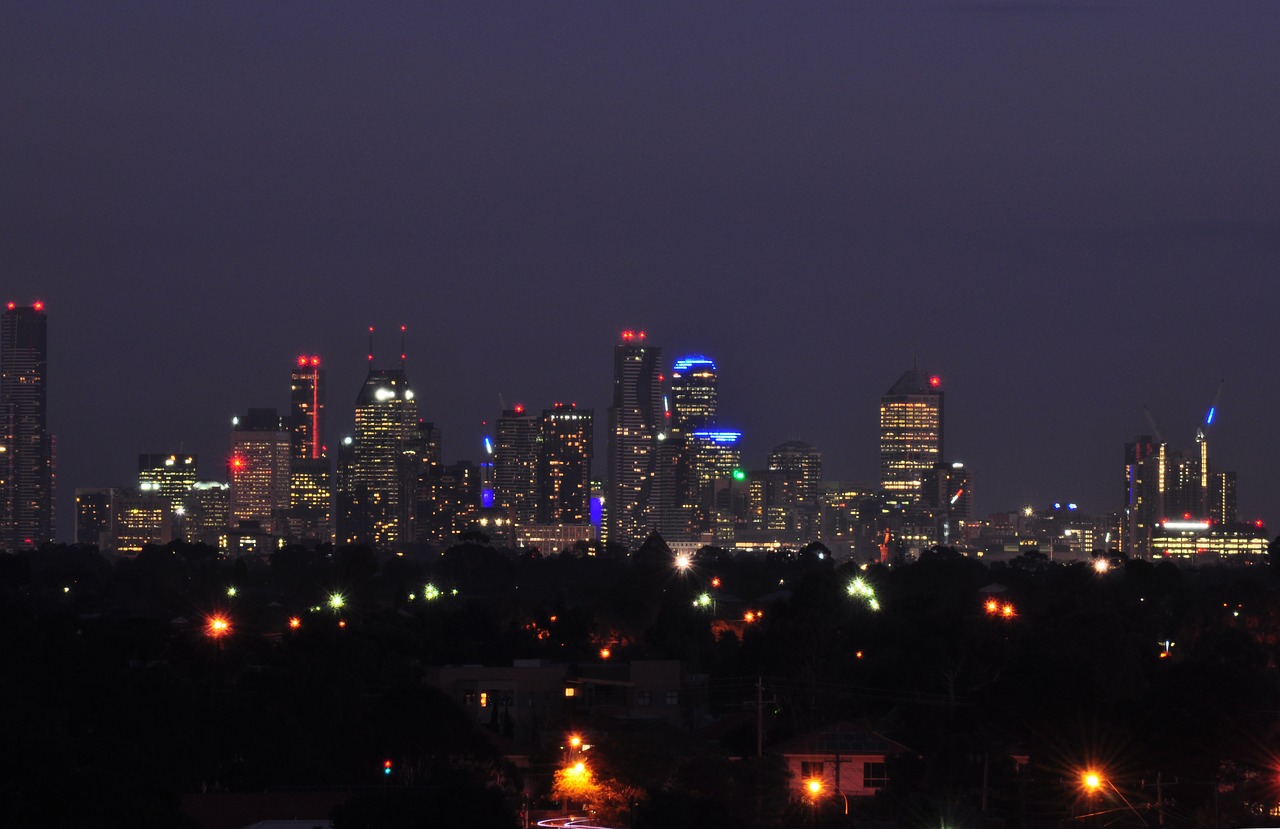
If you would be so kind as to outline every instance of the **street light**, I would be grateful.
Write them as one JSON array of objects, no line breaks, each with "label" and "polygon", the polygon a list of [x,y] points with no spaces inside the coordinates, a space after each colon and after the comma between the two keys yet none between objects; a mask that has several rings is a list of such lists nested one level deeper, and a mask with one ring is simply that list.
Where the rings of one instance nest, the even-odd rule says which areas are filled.
[{"label": "street light", "polygon": [[[809,778],[805,784],[807,789],[816,808],[817,799],[821,795],[824,788],[824,784],[822,780],[818,778]],[[842,797],[844,809],[844,814],[848,816],[848,802],[847,797],[843,791],[837,788],[834,791]]]},{"label": "street light", "polygon": [[207,619],[207,634],[216,641],[219,640],[230,632],[231,628],[229,619],[225,615],[219,614],[214,614]]},{"label": "street light", "polygon": [[[1106,787],[1110,789],[1121,801],[1127,809],[1133,813],[1144,826],[1148,824],[1143,816],[1116,786],[1111,780],[1095,769],[1086,769],[1081,776],[1081,784],[1087,794],[1091,799]],[[1118,809],[1092,812],[1081,817],[1092,817],[1103,814],[1109,811],[1121,811]]]}]

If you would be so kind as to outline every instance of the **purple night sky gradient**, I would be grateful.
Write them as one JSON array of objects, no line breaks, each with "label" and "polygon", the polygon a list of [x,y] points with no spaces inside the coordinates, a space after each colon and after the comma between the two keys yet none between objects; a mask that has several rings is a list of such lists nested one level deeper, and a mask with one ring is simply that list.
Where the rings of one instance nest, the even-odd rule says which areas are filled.
[{"label": "purple night sky gradient", "polygon": [[973,468],[978,514],[1065,499],[1098,514],[1121,507],[1123,442],[1148,429],[1147,405],[1174,446],[1188,446],[1221,380],[1226,382],[1210,448],[1219,465],[1238,470],[1241,515],[1280,523],[1276,301],[1280,296],[1280,59],[1280,2],[1069,2],[357,3],[229,2],[25,3],[8,10],[0,40],[0,272],[5,300],[47,302],[50,318],[51,425],[58,439],[60,532],[70,541],[73,488],[135,483],[140,451],[198,451],[204,478],[221,478],[231,416],[257,406],[287,407],[289,366],[299,352],[322,354],[329,374],[330,445],[346,432],[365,367],[366,326],[378,326],[379,365],[396,360],[399,324],[408,324],[409,371],[425,415],[442,426],[446,460],[480,457],[480,421],[498,415],[498,394],[536,409],[572,399],[605,417],[617,331],[643,327],[668,358],[706,352],[720,365],[723,425],[743,430],[747,466],[760,467],[773,444],[801,438],[823,449],[827,478],[875,482],[878,398],[913,361],[945,378],[948,456]]}]

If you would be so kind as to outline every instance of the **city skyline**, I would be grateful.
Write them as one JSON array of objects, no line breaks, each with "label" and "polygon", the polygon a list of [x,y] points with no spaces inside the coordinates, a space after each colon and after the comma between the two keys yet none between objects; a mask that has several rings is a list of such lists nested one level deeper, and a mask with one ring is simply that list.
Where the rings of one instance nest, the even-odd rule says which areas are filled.
[{"label": "city skyline", "polygon": [[1280,14],[1275,3],[955,2],[704,6],[379,4],[376,11],[325,3],[232,3],[211,8],[32,6],[0,33],[0,101],[12,115],[1,165],[0,266],[8,299],[50,307],[50,431],[58,437],[58,524],[67,535],[71,490],[131,480],[137,453],[185,451],[215,463],[232,415],[260,405],[285,410],[279,368],[305,352],[327,361],[329,438],[348,431],[371,323],[380,358],[392,356],[396,327],[406,323],[410,373],[451,458],[479,457],[480,422],[500,415],[499,395],[535,409],[574,399],[606,420],[610,346],[619,330],[642,325],[667,355],[710,354],[721,368],[721,403],[751,465],[790,438],[819,447],[829,479],[876,481],[876,398],[914,360],[947,384],[947,453],[972,471],[976,514],[1069,498],[1096,513],[1120,503],[1124,443],[1145,432],[1147,407],[1172,445],[1189,446],[1219,383],[1225,379],[1214,457],[1237,474],[1241,516],[1278,522],[1280,445],[1272,438],[1280,388],[1268,379],[1276,354],[1270,316],[1280,252],[1280,178],[1273,163],[1280,111],[1262,105],[1280,82],[1273,41]]},{"label": "city skyline", "polygon": [[[1086,511],[1102,519],[1106,514],[1118,511],[1125,502],[1121,499],[1107,499],[1098,501],[1101,505],[1098,509],[1092,506],[1094,499],[1073,495],[1052,494],[1047,500],[1040,502],[1028,501],[1016,504],[990,504],[983,498],[980,476],[976,485],[970,482],[966,502],[974,498],[973,489],[977,489],[977,500],[982,507],[971,514],[974,519],[981,519],[990,513],[1018,511],[1028,506],[1038,508],[1047,507],[1055,500],[1079,502]],[[199,479],[203,481],[233,481],[237,454],[232,447],[220,453],[216,451],[204,456],[212,459],[199,469]],[[670,386],[673,372],[678,376],[679,369],[692,361],[696,363],[703,362],[710,366],[714,365],[713,358],[708,356],[710,349],[704,349],[699,352],[676,356],[658,357],[655,371],[663,377],[663,388],[673,391]],[[940,375],[932,374],[916,366],[911,366],[890,390],[878,398],[882,410],[885,401],[891,398],[894,390],[913,377],[918,384],[928,384],[930,391],[938,393],[939,399],[945,392],[945,384]],[[455,453],[449,448],[442,457],[445,464],[460,461],[480,461],[483,456],[485,435],[492,433],[492,427],[486,427],[483,421],[477,423],[475,436],[470,451],[463,450]],[[131,487],[136,482],[134,478],[124,478],[117,480],[96,480],[88,482],[60,482],[67,490],[59,489],[58,496],[61,501],[76,489],[100,489],[106,487]],[[764,471],[769,468],[764,455],[775,451],[796,439],[789,439],[769,447],[760,446],[760,440],[752,441],[760,451],[758,458],[755,453],[741,456],[740,464],[744,469]],[[344,408],[329,402],[326,407],[332,411],[326,416],[326,422],[331,424],[334,413],[338,416],[338,424],[342,425],[341,434],[331,434],[331,440],[338,441],[354,434],[355,402],[350,406],[352,423],[345,424]],[[359,400],[366,400],[370,394],[367,387],[370,377],[381,377],[385,375],[402,376],[404,369],[384,369],[368,368],[375,363],[366,352],[363,358],[368,375],[359,393]],[[281,418],[275,409],[264,407],[247,407],[252,417],[256,412],[279,423],[278,431],[291,433],[295,442],[300,438],[292,431],[291,418]],[[869,475],[853,478],[824,475],[824,480],[837,481],[843,484],[874,488],[879,485],[877,472],[873,469]],[[295,363],[286,363],[281,372],[282,376],[285,369],[292,369],[288,387],[283,381],[277,391],[277,397],[296,396],[299,373]],[[66,531],[61,528],[63,524],[71,524],[74,528],[75,518],[74,500],[72,496],[72,503],[62,515],[56,540],[69,541],[74,540],[74,530]],[[1164,438],[1171,451],[1179,452],[1195,444],[1193,440],[1182,441],[1177,434],[1165,434]],[[629,329],[622,332],[614,344],[615,349],[623,349],[639,335],[635,330]],[[593,460],[592,478],[603,482],[607,476],[603,457]],[[243,428],[242,415],[232,417],[231,431],[223,433],[223,447],[228,433],[233,438]],[[310,372],[327,363],[322,356],[317,354],[304,358]],[[599,433],[594,440],[608,444],[607,425],[596,422],[594,430]],[[1247,522],[1266,518],[1260,514],[1250,514],[1245,507],[1241,509],[1240,519]],[[966,477],[973,474],[974,460],[965,460]],[[406,365],[409,361],[407,352],[399,352],[400,365]],[[948,452],[941,458],[948,466],[956,459]],[[454,445],[446,433],[441,444],[448,448]],[[720,418],[716,420],[737,425],[738,419],[731,417],[727,419]],[[734,445],[746,437],[734,430]],[[326,463],[334,474],[339,474],[339,466]],[[645,344],[650,352],[661,348],[649,342]],[[522,401],[515,404],[522,413],[527,405]],[[1146,421],[1149,427],[1158,425],[1151,416]],[[1126,444],[1122,451],[1128,452],[1127,443],[1134,436],[1130,436],[1121,442]],[[421,420],[425,422],[430,420],[429,413],[422,413]],[[658,510],[657,503],[650,500],[650,510]],[[148,454],[144,452],[134,454],[132,458],[142,458]],[[336,493],[339,482],[335,477],[332,485]],[[47,312],[42,302],[39,309],[42,316]],[[880,456],[881,468],[879,474],[883,474],[884,457]],[[811,448],[822,454],[822,446],[813,446]],[[192,458],[200,455],[196,452],[187,452]],[[222,475],[215,471],[219,466],[223,468]],[[399,333],[403,337],[407,331],[407,326]],[[1217,417],[1217,408],[1215,404],[1213,417]],[[658,521],[656,511],[651,521]],[[420,396],[413,399],[415,404],[421,400]],[[506,414],[514,414],[514,410],[506,410]],[[1215,445],[1217,441],[1216,436],[1222,433],[1215,432]],[[547,404],[545,408],[550,409],[552,404]],[[1198,427],[1197,435],[1202,434]],[[325,375],[315,374],[319,378]],[[556,406],[565,405],[557,402]]]}]

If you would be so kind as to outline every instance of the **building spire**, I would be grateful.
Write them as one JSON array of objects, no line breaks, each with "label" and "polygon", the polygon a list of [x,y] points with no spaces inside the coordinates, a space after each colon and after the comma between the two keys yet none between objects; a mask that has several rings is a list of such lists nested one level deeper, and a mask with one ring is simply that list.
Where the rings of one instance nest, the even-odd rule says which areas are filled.
[{"label": "building spire", "polygon": [[372,367],[374,357],[373,340],[374,327],[372,325],[368,327],[369,339],[367,357],[370,367]]}]

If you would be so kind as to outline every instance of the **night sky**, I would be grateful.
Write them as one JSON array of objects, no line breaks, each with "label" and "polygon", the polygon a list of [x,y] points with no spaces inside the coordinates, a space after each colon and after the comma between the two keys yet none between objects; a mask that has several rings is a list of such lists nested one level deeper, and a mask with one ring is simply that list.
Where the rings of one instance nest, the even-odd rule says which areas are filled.
[{"label": "night sky", "polygon": [[256,2],[10,3],[0,34],[0,299],[48,303],[51,427],[58,439],[60,533],[71,540],[73,488],[135,484],[139,451],[197,451],[204,478],[222,478],[231,416],[253,406],[287,407],[290,362],[301,352],[321,354],[329,371],[330,444],[349,429],[372,324],[379,366],[398,360],[398,325],[407,324],[408,369],[425,416],[443,428],[445,460],[479,459],[480,422],[499,414],[499,396],[540,409],[560,399],[594,407],[602,425],[610,395],[612,347],[621,328],[644,328],[667,359],[702,351],[720,364],[722,423],[745,431],[745,464],[759,468],[773,444],[800,438],[822,449],[828,479],[877,481],[878,397],[913,363],[942,376],[947,394],[947,454],[974,469],[977,514],[1066,499],[1099,514],[1121,506],[1123,442],[1148,431],[1146,405],[1174,446],[1188,446],[1221,381],[1226,380],[1210,449],[1221,467],[1238,469],[1241,515],[1279,522],[1275,305],[1280,295],[1280,2],[1096,2],[572,3]]}]

